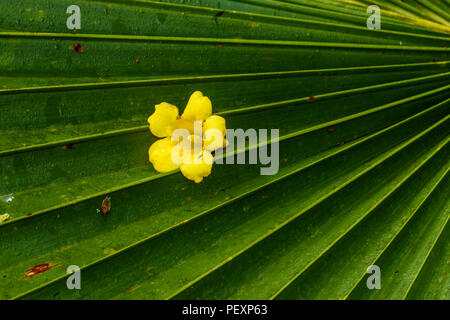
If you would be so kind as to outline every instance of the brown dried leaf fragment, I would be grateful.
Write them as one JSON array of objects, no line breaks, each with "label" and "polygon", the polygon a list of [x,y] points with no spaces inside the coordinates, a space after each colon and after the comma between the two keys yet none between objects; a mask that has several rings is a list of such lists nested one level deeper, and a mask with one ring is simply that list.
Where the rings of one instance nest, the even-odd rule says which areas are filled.
[{"label": "brown dried leaf fragment", "polygon": [[25,278],[29,278],[41,273],[45,272],[61,264],[56,264],[52,266],[50,263],[42,263],[44,264],[39,264],[27,270]]},{"label": "brown dried leaf fragment", "polygon": [[84,50],[81,44],[77,43],[76,44],[75,42],[74,47],[75,52],[80,54],[83,53]]},{"label": "brown dried leaf fragment", "polygon": [[106,215],[110,212],[111,208],[111,199],[108,195],[102,202],[102,203],[101,207],[99,211],[103,214],[104,218],[106,218]]}]

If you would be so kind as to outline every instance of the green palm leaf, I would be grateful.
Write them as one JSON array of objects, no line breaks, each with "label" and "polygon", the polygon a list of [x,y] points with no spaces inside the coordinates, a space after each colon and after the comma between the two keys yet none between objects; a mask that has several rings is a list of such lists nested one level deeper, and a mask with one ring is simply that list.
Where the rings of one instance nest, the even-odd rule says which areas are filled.
[{"label": "green palm leaf", "polygon": [[[257,0],[77,1],[82,10],[82,28],[76,32],[67,31],[65,11],[72,1],[10,0],[0,2],[0,215],[8,214],[11,219],[0,222],[0,299],[448,299],[449,135],[450,87],[448,1],[351,1]],[[178,170],[159,174],[148,161],[148,147],[157,139],[149,133],[147,119],[156,104],[166,101],[182,107],[196,89],[212,99],[214,113],[225,117],[228,128],[279,128],[280,167],[277,175],[261,176],[259,164],[214,165],[212,174],[199,185],[185,179]],[[367,8],[371,3],[382,7],[382,30],[366,29]],[[66,268],[74,264],[81,268],[82,290],[68,290]],[[366,269],[373,264],[381,268],[381,290],[368,290]],[[111,197],[112,210],[105,220],[96,212],[106,195]],[[48,263],[45,271],[27,278],[27,270]],[[248,145],[235,153],[248,154],[260,146]]]}]

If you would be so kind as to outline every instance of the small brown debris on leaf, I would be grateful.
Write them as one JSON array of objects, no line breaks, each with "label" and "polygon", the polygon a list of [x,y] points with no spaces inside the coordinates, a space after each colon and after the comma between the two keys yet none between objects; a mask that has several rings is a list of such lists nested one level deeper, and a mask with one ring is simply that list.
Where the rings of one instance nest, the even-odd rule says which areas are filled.
[{"label": "small brown debris on leaf", "polygon": [[111,206],[111,199],[110,197],[106,197],[103,201],[102,203],[101,210],[103,214],[105,214],[109,213]]},{"label": "small brown debris on leaf", "polygon": [[141,62],[140,59],[136,59],[136,63],[139,64]]},{"label": "small brown debris on leaf", "polygon": [[101,208],[96,211],[102,214],[106,220],[106,215],[110,212],[111,208],[111,199],[108,195],[102,202]]},{"label": "small brown debris on leaf", "polygon": [[75,52],[80,54],[83,53],[84,50],[81,44],[77,43],[76,44],[75,42],[74,47]]},{"label": "small brown debris on leaf", "polygon": [[307,98],[309,99],[307,100],[313,100],[317,98],[315,96],[311,96]]},{"label": "small brown debris on leaf", "polygon": [[63,148],[64,149],[68,150],[73,149],[73,146],[75,145],[71,144],[66,144],[68,145],[64,145]]},{"label": "small brown debris on leaf", "polygon": [[334,132],[335,131],[335,127],[333,126],[329,126],[327,129],[328,132]]},{"label": "small brown debris on leaf", "polygon": [[39,264],[27,270],[25,278],[29,278],[41,273],[45,272],[59,265],[60,264],[50,265],[50,263],[42,263],[44,264]]}]

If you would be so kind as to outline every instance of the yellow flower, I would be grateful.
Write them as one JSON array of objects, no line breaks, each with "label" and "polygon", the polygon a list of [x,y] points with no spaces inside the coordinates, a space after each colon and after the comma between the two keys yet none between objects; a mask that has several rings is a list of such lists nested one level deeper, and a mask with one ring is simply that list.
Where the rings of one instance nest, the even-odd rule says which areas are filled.
[{"label": "yellow flower", "polygon": [[[227,142],[224,138],[226,131],[226,126],[225,119],[216,115],[212,115],[212,105],[210,99],[202,94],[199,90],[192,94],[184,111],[181,117],[176,106],[164,102],[155,106],[155,111],[148,119],[150,126],[150,131],[157,137],[164,138],[153,143],[149,150],[149,160],[153,165],[155,170],[159,172],[168,172],[180,168],[181,173],[188,179],[198,183],[200,182],[211,173],[213,161],[213,155],[210,153],[220,148],[226,146]],[[180,131],[176,129],[185,129]]]}]

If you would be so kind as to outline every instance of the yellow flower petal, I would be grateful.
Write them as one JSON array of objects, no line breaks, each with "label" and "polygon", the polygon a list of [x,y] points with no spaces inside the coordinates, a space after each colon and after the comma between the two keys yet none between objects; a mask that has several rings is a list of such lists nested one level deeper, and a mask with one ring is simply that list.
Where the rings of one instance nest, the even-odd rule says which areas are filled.
[{"label": "yellow flower petal", "polygon": [[209,98],[203,95],[201,91],[197,91],[192,94],[182,115],[182,118],[186,120],[192,120],[203,121],[207,119],[212,113],[212,104]]},{"label": "yellow flower petal", "polygon": [[207,118],[203,125],[204,139],[204,148],[209,151],[212,152],[220,148],[226,147],[226,141],[223,137],[225,136],[226,132],[226,124],[224,118],[216,115],[214,115]]},{"label": "yellow flower petal", "polygon": [[192,151],[191,161],[185,161],[181,164],[180,169],[183,175],[188,179],[198,183],[202,181],[204,177],[206,177],[210,175],[212,169],[213,157],[211,153],[207,151],[202,151],[204,152],[198,154],[194,156]]},{"label": "yellow flower petal", "polygon": [[149,150],[149,160],[153,165],[155,170],[162,173],[171,171],[177,169],[180,165],[175,164],[172,159],[172,152],[174,147],[176,147],[177,143],[172,142],[170,137],[166,137],[168,138],[161,139],[152,144]]},{"label": "yellow flower petal", "polygon": [[155,106],[155,112],[148,118],[148,122],[150,125],[150,130],[152,134],[160,138],[167,137],[170,133],[169,129],[172,124],[177,118],[179,114],[178,112],[178,108],[165,102],[163,102]]},{"label": "yellow flower petal", "polygon": [[211,115],[213,116],[208,117],[203,125],[203,131],[206,132],[210,129],[216,129],[220,131],[225,137],[226,131],[226,122],[224,118],[220,116],[216,115]]}]

